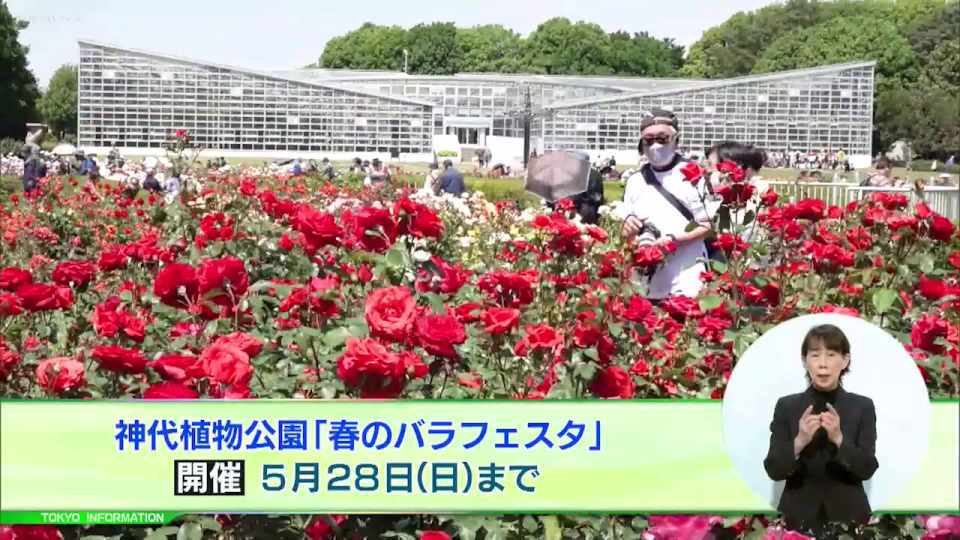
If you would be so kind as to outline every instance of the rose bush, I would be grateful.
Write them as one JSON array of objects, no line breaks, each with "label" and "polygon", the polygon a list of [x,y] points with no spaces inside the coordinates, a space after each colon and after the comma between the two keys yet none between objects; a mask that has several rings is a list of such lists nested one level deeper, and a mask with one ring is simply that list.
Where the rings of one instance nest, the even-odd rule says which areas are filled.
[{"label": "rose bush", "polygon": [[[899,196],[880,193],[838,209],[817,200],[779,201],[775,193],[758,194],[760,205],[747,211],[748,188],[719,194],[727,203],[717,217],[716,246],[726,254],[726,262],[711,262],[699,298],[675,297],[653,307],[632,275],[669,257],[671,250],[639,249],[621,240],[619,225],[606,210],[600,226],[584,226],[567,211],[549,212],[474,195],[464,199],[438,198],[391,189],[361,190],[285,177],[214,176],[204,180],[204,189],[168,206],[152,195],[131,199],[106,183],[94,191],[75,188],[68,179],[46,179],[37,198],[9,197],[0,208],[0,396],[22,398],[389,398],[527,399],[558,398],[721,398],[735,361],[758,336],[779,322],[804,313],[841,312],[868,319],[897,337],[914,359],[933,397],[960,396],[960,233],[953,222]],[[598,535],[614,529],[627,537],[678,538],[692,531],[725,530],[738,536],[767,527],[761,518],[396,517],[344,516],[265,520],[223,516],[211,527],[243,534],[261,526],[278,538],[292,530],[312,538],[359,537],[387,530],[428,537],[465,537],[476,530],[538,538],[556,529]],[[903,517],[883,523],[905,529],[918,522]],[[729,224],[755,225],[747,236]],[[702,171],[690,170],[687,178],[695,183]]]}]

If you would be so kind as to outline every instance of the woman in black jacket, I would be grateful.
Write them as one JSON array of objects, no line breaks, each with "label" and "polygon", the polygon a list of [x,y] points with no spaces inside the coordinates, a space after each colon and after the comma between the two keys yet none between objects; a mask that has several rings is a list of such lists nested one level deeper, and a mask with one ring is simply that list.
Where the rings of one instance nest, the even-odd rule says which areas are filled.
[{"label": "woman in black jacket", "polygon": [[834,325],[821,325],[810,329],[803,342],[801,352],[810,385],[804,392],[785,396],[777,401],[771,426],[770,446],[764,465],[769,477],[775,481],[786,480],[778,509],[783,513],[788,528],[812,533],[817,537],[827,522],[868,522],[871,510],[862,482],[871,478],[878,467],[875,455],[876,433],[876,417],[874,405],[870,398],[845,391],[841,385],[842,376],[849,371],[850,345],[842,331]]}]

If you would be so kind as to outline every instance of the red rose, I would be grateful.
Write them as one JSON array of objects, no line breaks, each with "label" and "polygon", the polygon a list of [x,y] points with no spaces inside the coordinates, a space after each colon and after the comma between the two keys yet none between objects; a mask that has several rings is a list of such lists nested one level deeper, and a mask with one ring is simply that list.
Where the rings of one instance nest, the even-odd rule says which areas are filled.
[{"label": "red rose", "polygon": [[761,204],[768,207],[775,205],[778,199],[778,194],[771,188],[761,195],[760,200]]},{"label": "red rose", "polygon": [[100,255],[98,259],[97,265],[100,271],[104,272],[119,269],[124,269],[127,265],[128,257],[120,250],[104,250]]},{"label": "red rose", "polygon": [[948,263],[956,269],[960,271],[960,251],[955,251],[949,255],[947,259]]},{"label": "red rose", "polygon": [[591,384],[590,389],[593,394],[602,398],[614,398],[629,399],[634,397],[635,385],[630,375],[622,368],[618,366],[609,366],[599,371]]},{"label": "red rose", "polygon": [[467,339],[464,327],[457,319],[450,315],[428,315],[417,318],[415,324],[415,334],[420,345],[431,354],[447,358],[457,358],[458,354],[454,346],[461,344]]},{"label": "red rose", "polygon": [[717,170],[725,174],[729,175],[730,179],[735,182],[740,182],[745,179],[745,171],[736,163],[732,161],[727,160],[720,162],[717,166]]},{"label": "red rose", "polygon": [[948,219],[938,214],[933,215],[929,228],[930,237],[943,242],[949,242],[952,235],[953,235],[955,228],[954,224]]},{"label": "red rose", "polygon": [[73,299],[72,290],[68,287],[63,287],[40,283],[28,283],[18,287],[16,294],[20,301],[20,305],[24,308],[32,312],[51,310],[64,309],[68,308],[73,305]]},{"label": "red rose", "polygon": [[399,234],[408,234],[420,238],[440,238],[443,233],[443,223],[432,209],[422,204],[414,202],[407,197],[403,197],[394,205],[394,211],[398,218],[399,224]]},{"label": "red rose", "polygon": [[249,361],[249,357],[243,350],[236,346],[228,343],[214,343],[205,348],[200,355],[200,361],[206,375],[215,383],[226,385],[247,385],[253,374],[253,368]]},{"label": "red rose", "polygon": [[374,339],[368,338],[361,339],[348,338],[345,351],[337,361],[337,375],[347,387],[359,388],[362,398],[393,398],[398,396],[404,388],[407,377],[423,377],[427,371],[427,366],[414,354],[408,351],[398,354],[391,353],[384,345]]},{"label": "red rose", "polygon": [[214,240],[229,241],[234,237],[233,220],[222,212],[215,212],[204,216],[201,220],[199,225],[202,233],[206,240]]},{"label": "red rose", "polygon": [[738,235],[727,233],[722,233],[717,235],[714,241],[714,246],[717,248],[722,250],[729,255],[734,255],[739,254],[749,248],[749,244],[746,242]]},{"label": "red rose", "polygon": [[642,296],[638,295],[634,295],[629,300],[625,309],[623,316],[626,320],[637,323],[642,323],[653,310],[653,306],[651,302]]},{"label": "red rose", "polygon": [[659,247],[651,244],[639,245],[634,251],[633,260],[635,265],[645,268],[652,267],[658,265],[664,261],[664,257],[663,250]]},{"label": "red rose", "polygon": [[154,281],[153,292],[164,304],[175,307],[184,307],[188,304],[196,301],[199,284],[196,271],[192,266],[181,263],[173,263],[165,266],[158,273]]},{"label": "red rose", "polygon": [[67,286],[72,285],[76,287],[82,287],[91,281],[95,273],[96,269],[92,263],[85,261],[64,261],[57,265],[53,271],[52,278],[57,285]]},{"label": "red rose", "polygon": [[527,325],[525,329],[526,334],[524,340],[530,350],[543,349],[550,349],[563,344],[563,337],[551,326],[547,324],[538,324],[536,325]]},{"label": "red rose", "polygon": [[143,399],[196,399],[200,396],[196,391],[178,382],[166,381],[149,386],[143,393]]},{"label": "red rose", "polygon": [[723,184],[716,189],[715,194],[720,195],[726,205],[741,206],[745,204],[750,200],[754,193],[756,188],[753,184],[745,183],[735,183],[731,184]]},{"label": "red rose", "polygon": [[339,245],[343,232],[332,214],[318,211],[308,205],[301,205],[292,224],[294,229],[302,234],[308,251],[314,252],[318,249],[328,245]]},{"label": "red rose", "polygon": [[30,272],[16,267],[7,267],[0,270],[0,290],[16,291],[21,285],[27,284],[32,282],[32,276]]},{"label": "red rose", "polygon": [[404,287],[388,287],[375,290],[369,293],[366,299],[364,312],[366,320],[370,329],[371,335],[395,341],[404,341],[410,333],[416,316],[416,302],[408,288]]},{"label": "red rose", "polygon": [[918,348],[934,354],[944,354],[944,346],[936,343],[937,338],[946,338],[948,333],[948,322],[934,314],[925,314],[918,320],[914,324],[911,331],[911,344],[914,348]]},{"label": "red rose", "polygon": [[310,540],[330,540],[335,538],[336,532],[335,527],[347,519],[347,516],[337,515],[332,515],[328,516],[315,516],[311,519],[309,524],[304,531],[305,536]]},{"label": "red rose", "polygon": [[902,214],[893,214],[887,218],[886,223],[891,230],[896,231],[902,228],[909,229],[915,229],[919,223],[915,216]]},{"label": "red rose", "polygon": [[0,526],[0,540],[63,540],[63,536],[55,526],[41,525],[14,525],[12,526]]},{"label": "red rose", "polygon": [[953,293],[952,289],[942,280],[928,278],[925,275],[921,274],[917,285],[918,291],[921,295],[929,300],[938,300],[949,294]]},{"label": "red rose", "polygon": [[682,321],[688,318],[699,318],[702,314],[699,304],[695,299],[681,295],[676,295],[668,298],[661,303],[660,307],[669,314],[676,320]]},{"label": "red rose", "polygon": [[690,161],[682,168],[680,170],[686,181],[695,186],[697,185],[704,174],[704,170],[699,164],[694,161]]},{"label": "red rose", "polygon": [[462,323],[467,324],[477,322],[483,318],[484,309],[482,305],[470,302],[471,303],[462,304],[453,309],[453,315]]},{"label": "red rose", "polygon": [[203,365],[198,357],[175,354],[166,354],[150,363],[149,366],[165,380],[178,382],[190,379],[195,379],[203,377],[205,373]]},{"label": "red rose", "polygon": [[859,250],[867,250],[871,248],[873,244],[873,239],[870,233],[863,227],[859,226],[847,230],[846,237],[851,246]]},{"label": "red rose", "polygon": [[139,349],[121,347],[110,345],[108,346],[98,346],[93,348],[91,355],[95,360],[97,360],[102,368],[112,372],[135,374],[144,372],[147,365],[148,361]]},{"label": "red rose", "polygon": [[15,293],[0,293],[0,317],[5,317],[19,315],[23,310],[20,299]]},{"label": "red rose", "polygon": [[446,532],[437,530],[423,530],[420,536],[420,540],[451,540],[451,538]]},{"label": "red rose", "polygon": [[537,281],[539,276],[536,270],[529,270],[521,272],[495,271],[487,273],[480,277],[477,283],[478,288],[487,294],[490,299],[503,307],[510,307],[519,308],[531,303],[534,299],[535,293],[533,286]]},{"label": "red rose", "polygon": [[260,354],[263,345],[259,339],[249,334],[242,332],[235,332],[233,333],[219,337],[213,344],[221,344],[232,345],[242,350],[251,358],[253,358]]},{"label": "red rose", "polygon": [[825,215],[826,209],[826,203],[819,199],[804,199],[793,205],[791,214],[794,219],[805,219],[815,221],[822,219]]},{"label": "red rose", "polygon": [[512,308],[505,308],[493,307],[484,311],[483,320],[485,325],[484,330],[488,333],[494,335],[503,334],[509,332],[519,326],[520,316],[520,311]]},{"label": "red rose", "polygon": [[933,215],[933,213],[929,206],[923,201],[918,201],[915,206],[915,214],[918,219],[924,220]]},{"label": "red rose", "polygon": [[715,344],[721,344],[724,340],[725,334],[725,330],[730,327],[732,323],[729,319],[721,318],[710,316],[706,316],[698,321],[697,334],[706,341]]},{"label": "red rose", "polygon": [[[203,261],[197,271],[198,279],[198,291],[201,297],[222,306],[235,306],[242,295],[246,293],[249,285],[249,279],[242,260],[232,256],[228,256],[218,259],[209,259]],[[211,296],[207,294],[213,291],[219,291]]]},{"label": "red rose", "polygon": [[363,250],[381,253],[387,250],[397,238],[397,224],[389,211],[381,208],[364,207],[354,212],[344,210],[343,217],[344,222],[349,224],[352,238]]},{"label": "red rose", "polygon": [[416,289],[421,292],[434,292],[446,294],[456,294],[469,279],[471,273],[459,264],[451,265],[439,257],[433,255],[428,266],[417,271]]},{"label": "red rose", "polygon": [[21,356],[14,351],[7,349],[0,341],[0,381],[5,381],[19,363],[21,360]]},{"label": "red rose", "polygon": [[52,394],[59,394],[82,387],[86,383],[83,363],[72,358],[62,357],[57,357],[44,360],[37,365],[36,372],[37,384]]}]

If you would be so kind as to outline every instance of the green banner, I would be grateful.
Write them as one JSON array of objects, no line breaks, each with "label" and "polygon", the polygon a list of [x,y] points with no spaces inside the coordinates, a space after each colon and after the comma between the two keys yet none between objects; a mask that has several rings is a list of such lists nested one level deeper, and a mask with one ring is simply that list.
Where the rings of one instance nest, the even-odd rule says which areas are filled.
[{"label": "green banner", "polygon": [[161,525],[169,523],[182,514],[178,512],[137,511],[75,511],[71,512],[63,511],[4,511],[0,512],[0,525],[15,525],[26,524],[67,526],[72,525],[91,525],[95,524],[110,525]]},{"label": "green banner", "polygon": [[[11,523],[47,510],[55,519],[110,520],[106,523],[158,523],[178,513],[709,513],[770,513],[770,503],[750,490],[727,455],[722,436],[721,402],[689,400],[587,401],[344,401],[272,400],[206,401],[7,401],[0,403],[0,470],[3,521]],[[916,476],[878,512],[955,513],[960,505],[958,427],[960,412],[957,401],[933,402],[928,455],[903,457],[922,462]],[[163,512],[130,512],[130,508],[165,508]]]}]

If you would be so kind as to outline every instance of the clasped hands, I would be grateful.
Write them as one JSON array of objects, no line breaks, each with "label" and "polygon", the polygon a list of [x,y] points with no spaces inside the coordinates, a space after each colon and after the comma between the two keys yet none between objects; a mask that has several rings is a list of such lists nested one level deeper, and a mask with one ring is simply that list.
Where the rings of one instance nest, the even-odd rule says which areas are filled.
[{"label": "clasped hands", "polygon": [[[622,234],[624,238],[628,240],[633,238],[643,230],[647,218],[641,218],[631,213],[624,221],[622,228]],[[652,244],[658,246],[665,246],[673,240],[668,236],[661,236]]]},{"label": "clasped hands", "polygon": [[813,405],[809,405],[805,410],[799,421],[799,430],[794,442],[795,455],[799,455],[800,451],[810,443],[818,430],[822,427],[826,432],[829,440],[838,447],[842,444],[843,436],[840,426],[840,419],[838,413],[832,404],[827,403],[828,410],[817,414],[813,413]]}]

